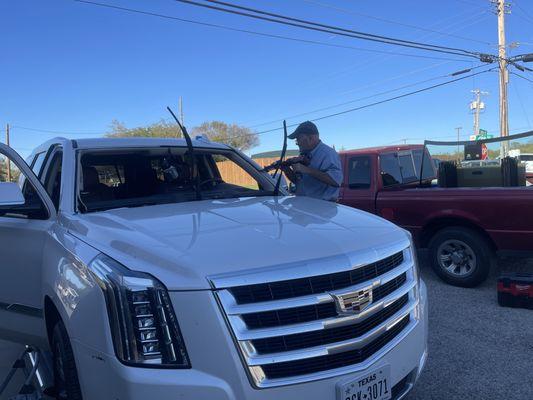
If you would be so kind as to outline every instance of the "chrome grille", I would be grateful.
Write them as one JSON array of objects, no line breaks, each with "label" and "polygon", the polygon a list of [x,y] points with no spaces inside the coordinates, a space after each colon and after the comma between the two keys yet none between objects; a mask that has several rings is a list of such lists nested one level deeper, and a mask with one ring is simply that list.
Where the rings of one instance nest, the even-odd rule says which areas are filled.
[{"label": "chrome grille", "polygon": [[376,277],[385,273],[400,265],[403,261],[403,252],[398,252],[393,255],[378,261],[353,270],[324,275],[314,276],[305,278],[237,287],[230,289],[238,304],[244,304],[303,296],[311,294],[320,293],[346,288]]},{"label": "chrome grille", "polygon": [[258,339],[251,341],[258,354],[267,354],[300,349],[338,342],[360,336],[383,323],[401,309],[408,301],[408,295],[406,294],[387,307],[376,313],[359,323],[339,327],[326,330],[307,332],[299,334],[279,336],[274,338]]},{"label": "chrome grille", "polygon": [[359,349],[352,350],[345,352],[306,359],[266,365],[263,368],[264,372],[268,379],[285,378],[297,375],[302,375],[351,365],[362,362],[382,348],[404,329],[409,323],[410,316],[408,314],[397,324],[391,329],[381,335],[370,343]]},{"label": "chrome grille", "polygon": [[[411,249],[406,243],[382,251],[377,260],[369,256],[367,261],[352,268],[341,267],[328,273],[323,273],[325,269],[317,266],[316,270],[322,273],[304,277],[300,268],[293,279],[274,280],[277,272],[260,271],[244,273],[240,276],[221,276],[210,278],[235,339],[244,363],[255,386],[264,388],[309,381],[364,369],[389,350],[416,325],[418,312],[417,273]],[[351,313],[341,312],[338,299],[359,291],[371,292],[371,302],[358,312]],[[283,277],[290,276],[290,271],[284,270]],[[313,267],[309,266],[306,273],[313,272]],[[261,279],[268,281],[260,283]]]}]

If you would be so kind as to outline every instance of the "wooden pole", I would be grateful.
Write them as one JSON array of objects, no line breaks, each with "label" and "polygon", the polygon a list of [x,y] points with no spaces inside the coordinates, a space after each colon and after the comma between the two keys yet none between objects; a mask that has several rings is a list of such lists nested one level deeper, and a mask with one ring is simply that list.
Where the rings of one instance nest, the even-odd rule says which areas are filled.
[{"label": "wooden pole", "polygon": [[[7,181],[10,182],[11,182],[11,165],[10,160],[7,156],[6,158],[7,176]],[[6,142],[7,146],[10,146],[10,128],[8,123],[6,126]]]}]

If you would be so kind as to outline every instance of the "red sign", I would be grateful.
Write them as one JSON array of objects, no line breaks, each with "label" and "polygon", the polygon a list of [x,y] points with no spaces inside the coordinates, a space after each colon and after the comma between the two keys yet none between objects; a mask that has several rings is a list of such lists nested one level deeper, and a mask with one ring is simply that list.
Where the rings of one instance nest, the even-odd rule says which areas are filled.
[{"label": "red sign", "polygon": [[488,158],[488,150],[487,146],[483,143],[482,146],[482,152],[481,159],[484,160]]}]

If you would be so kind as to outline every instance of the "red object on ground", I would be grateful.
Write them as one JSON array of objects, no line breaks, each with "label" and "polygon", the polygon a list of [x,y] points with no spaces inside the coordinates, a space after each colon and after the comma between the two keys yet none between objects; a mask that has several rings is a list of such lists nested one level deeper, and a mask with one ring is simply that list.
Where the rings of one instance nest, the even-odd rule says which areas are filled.
[{"label": "red object on ground", "polygon": [[501,306],[527,308],[533,309],[533,274],[519,273],[511,273],[500,276],[497,287],[498,291],[498,302]]}]

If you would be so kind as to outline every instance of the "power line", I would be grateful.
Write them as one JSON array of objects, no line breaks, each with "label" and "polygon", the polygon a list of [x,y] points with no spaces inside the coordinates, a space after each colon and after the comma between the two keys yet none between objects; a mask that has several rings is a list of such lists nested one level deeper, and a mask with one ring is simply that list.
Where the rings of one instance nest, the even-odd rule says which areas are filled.
[{"label": "power line", "polygon": [[265,37],[303,43],[336,48],[340,48],[366,52],[418,58],[464,62],[466,61],[463,59],[449,58],[410,54],[410,53],[395,52],[373,49],[364,48],[353,46],[330,43],[313,40],[297,38],[282,35],[265,33],[251,30],[236,28],[225,25],[209,23],[196,20],[180,18],[173,16],[136,9],[85,0],[73,0],[73,1],[90,5],[143,15],[155,17],[213,28]]},{"label": "power line", "polygon": [[[289,119],[296,118],[315,113],[335,108],[354,103],[360,101],[366,100],[377,97],[394,92],[416,86],[429,82],[444,78],[459,75],[455,72],[453,73],[447,74],[427,79],[385,91],[363,97],[344,102],[329,106],[324,107],[310,111],[292,115],[283,117],[283,118],[274,120],[267,122],[254,125],[250,126],[250,128],[253,128],[280,122],[284,120]],[[457,71],[460,73],[466,73],[484,66],[485,65],[481,65],[462,71]]]},{"label": "power line", "polygon": [[[394,38],[386,36],[357,31],[354,30],[336,26],[319,23],[312,21],[286,16],[279,14],[237,5],[219,0],[204,0],[204,1],[242,10],[250,11],[258,14],[265,15],[305,24],[328,29],[332,29],[357,35],[367,36],[367,37],[389,41],[399,42],[412,45],[436,48],[446,50],[453,50],[473,54],[473,52],[461,49],[437,45],[428,44],[412,41]],[[189,0],[179,0],[193,3],[195,3]]]},{"label": "power line", "polygon": [[[452,15],[438,21],[435,23],[439,24],[445,21],[451,20],[455,21],[450,25],[449,24],[441,28],[448,30],[457,25],[460,25],[461,29],[471,25],[474,23],[482,21],[483,19],[470,22],[473,19],[471,14],[465,19],[458,16],[463,16],[464,12]],[[355,70],[360,70],[364,67],[376,64],[380,59],[382,63],[395,57],[394,55],[369,58],[363,63],[359,60],[356,66]],[[429,68],[423,68],[418,70],[412,71],[406,74],[403,74],[396,77],[390,78],[384,81],[378,81],[381,82],[387,82],[416,72],[414,71],[423,71]],[[339,72],[326,76],[326,78],[346,74],[350,71],[353,71],[353,66],[340,72]],[[433,35],[431,34],[426,34],[414,39],[417,40],[421,40]],[[376,85],[376,83],[369,85],[357,88],[359,90]],[[465,60],[460,60],[463,62],[469,62],[473,68],[474,65],[473,59],[469,61]],[[432,68],[445,64],[443,63],[432,65],[428,67]],[[339,94],[341,95],[346,94],[354,91],[355,90],[349,90]],[[488,15],[488,11],[484,11],[482,14]],[[316,77],[311,81],[317,81]],[[253,124],[257,124],[254,120]],[[478,18],[478,15],[473,17]],[[450,31],[455,33],[455,30]],[[469,24],[466,24],[468,20]]]},{"label": "power line", "polygon": [[91,132],[69,131],[65,131],[51,130],[36,128],[26,127],[18,125],[11,125],[11,128],[14,128],[27,131],[33,132],[50,133],[55,134],[76,135],[102,135],[110,132]]},{"label": "power line", "polygon": [[[498,68],[493,68],[486,70],[437,84],[410,92],[361,106],[342,111],[336,113],[330,114],[312,119],[309,121],[318,121],[349,113],[389,102],[421,93],[440,87],[447,85],[479,75],[488,72],[493,71]],[[283,128],[275,128],[255,133],[255,135],[260,135],[280,130]],[[297,123],[286,126],[289,127],[294,127],[298,125]]]},{"label": "power line", "polygon": [[531,83],[533,83],[533,80],[530,79],[514,72],[509,72],[512,74],[518,77]]},{"label": "power line", "polygon": [[533,16],[532,16],[519,4],[515,1],[513,1],[512,4],[518,8],[527,18],[527,19],[529,22],[533,22]]},{"label": "power line", "polygon": [[374,20],[386,23],[405,27],[431,33],[435,33],[441,35],[455,38],[487,45],[491,45],[491,43],[478,40],[463,36],[439,31],[432,29],[395,21],[372,15],[362,13],[351,10],[334,5],[328,4],[313,0],[302,0],[308,3],[335,10],[343,13],[355,15]]},{"label": "power line", "polygon": [[475,3],[471,1],[465,0],[456,0],[454,1],[458,2],[472,6],[480,8],[484,7],[483,6],[479,4]]},{"label": "power line", "polygon": [[[339,27],[313,22],[254,9],[215,0],[204,0],[212,3],[221,4],[232,8],[248,10],[261,15],[257,15],[246,12],[229,9],[212,5],[199,3],[189,0],[174,0],[174,1],[228,13],[275,23],[315,31],[370,41],[423,50],[476,58],[480,58],[480,53],[462,49],[421,43],[361,32]],[[283,19],[283,20],[262,16],[263,15],[268,15]]]},{"label": "power line", "polygon": [[515,84],[511,85],[511,86],[514,90],[517,98],[518,98],[522,111],[530,129],[531,129],[531,124],[525,107],[521,96],[518,89]]},{"label": "power line", "polygon": [[[349,113],[368,108],[400,99],[424,92],[470,78],[474,76],[493,71],[498,68],[492,68],[486,70],[451,80],[414,91],[375,102],[358,107],[331,114],[326,115],[310,120],[313,121],[318,121]],[[20,129],[22,129],[39,132],[54,133],[59,133],[71,135],[90,134],[106,134],[103,132],[98,133],[94,132],[83,132],[85,133],[77,132],[72,133],[66,131],[50,130],[35,128],[30,128],[19,126],[14,126]],[[252,133],[252,135],[260,135],[277,131],[284,128],[275,128],[259,132]],[[298,125],[296,122],[295,124],[287,125],[287,127],[294,127]],[[232,139],[244,136],[244,135],[231,136]]]}]

